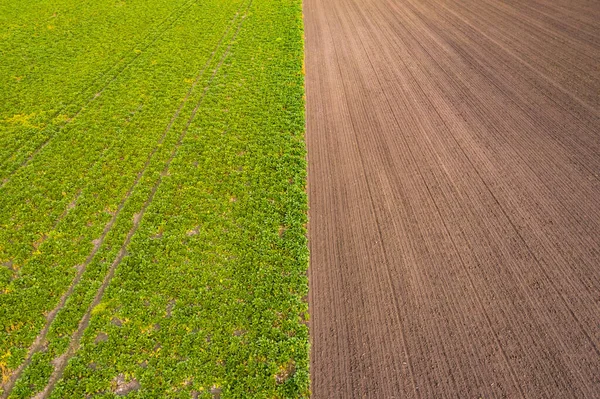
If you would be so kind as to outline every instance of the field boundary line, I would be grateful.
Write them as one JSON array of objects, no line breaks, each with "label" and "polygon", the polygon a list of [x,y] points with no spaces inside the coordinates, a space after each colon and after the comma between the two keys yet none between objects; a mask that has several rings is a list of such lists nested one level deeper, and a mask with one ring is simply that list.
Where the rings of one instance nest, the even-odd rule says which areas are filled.
[{"label": "field boundary line", "polygon": [[245,13],[242,17],[237,29],[213,73],[200,98],[185,126],[162,171],[153,187],[148,197],[142,206],[138,213],[134,214],[134,223],[121,247],[117,256],[111,265],[107,273],[92,302],[80,322],[78,328],[72,336],[68,349],[61,355],[53,360],[54,369],[49,381],[44,390],[35,396],[35,399],[46,399],[51,393],[54,387],[62,376],[68,362],[79,349],[81,339],[85,331],[89,325],[93,310],[101,301],[105,291],[111,282],[117,268],[121,262],[128,254],[127,249],[140,224],[147,209],[151,203],[161,183],[164,176],[167,176],[171,163],[176,156],[180,147],[188,132],[190,126],[196,115],[198,110],[202,104],[210,85],[219,71],[226,57],[229,55],[231,47],[241,28],[248,11],[253,1],[250,0]]},{"label": "field boundary line", "polygon": [[[175,121],[179,116],[190,95],[208,68],[220,46],[234,24],[239,14],[239,9],[224,32],[204,66],[197,76],[195,81],[187,92],[179,107],[171,119],[164,132],[154,149],[150,153],[146,162],[138,174],[134,182],[127,192],[110,220],[105,226],[103,231],[100,237],[93,241],[94,246],[83,264],[77,266],[77,274],[55,308],[46,316],[46,322],[43,328],[29,348],[27,356],[24,361],[13,373],[3,387],[4,391],[0,397],[0,399],[7,399],[19,378],[24,370],[31,362],[34,354],[41,350],[46,339],[49,329],[57,314],[65,305],[68,299],[81,279],[87,267],[91,262],[100,248],[109,232],[115,223],[126,202],[130,197],[150,164],[153,157],[165,139]],[[186,126],[186,131],[191,121],[191,119]]]},{"label": "field boundary line", "polygon": [[[63,124],[58,126],[56,132],[52,134],[44,141],[19,165],[5,176],[0,184],[0,189],[4,187],[18,171],[29,164],[37,154],[41,152],[50,142],[57,135],[77,117],[81,114],[86,107],[93,102],[130,66],[149,48],[161,38],[163,34],[175,24],[195,2],[197,0],[193,0],[172,13],[158,25],[160,27],[169,18],[178,11],[182,12],[164,28],[151,39],[150,43],[146,44],[141,51],[123,65],[121,69],[113,76],[108,81],[104,86],[84,103],[74,115]],[[42,130],[42,132],[51,129],[52,124],[52,120],[56,118],[63,111],[74,103],[74,100],[59,110],[50,120],[47,127]],[[102,77],[107,74],[126,58],[123,57],[103,74]],[[89,86],[82,92],[76,95],[76,97],[83,93],[87,92],[100,77]],[[24,147],[22,146],[13,152],[14,154]],[[148,34],[143,40],[145,40],[152,35]],[[10,158],[10,154],[3,162]]]}]

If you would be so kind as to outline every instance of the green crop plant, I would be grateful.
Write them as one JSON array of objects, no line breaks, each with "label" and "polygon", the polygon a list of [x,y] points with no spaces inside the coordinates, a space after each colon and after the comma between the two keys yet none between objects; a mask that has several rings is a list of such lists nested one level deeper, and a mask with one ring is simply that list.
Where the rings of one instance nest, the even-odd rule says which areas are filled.
[{"label": "green crop plant", "polygon": [[0,345],[1,397],[22,398],[38,395],[55,398],[110,397],[125,394],[129,397],[308,397],[307,263],[304,123],[301,2],[297,0],[99,1],[74,5],[72,0],[57,1],[13,1],[0,5],[1,44],[0,81],[0,274]]}]

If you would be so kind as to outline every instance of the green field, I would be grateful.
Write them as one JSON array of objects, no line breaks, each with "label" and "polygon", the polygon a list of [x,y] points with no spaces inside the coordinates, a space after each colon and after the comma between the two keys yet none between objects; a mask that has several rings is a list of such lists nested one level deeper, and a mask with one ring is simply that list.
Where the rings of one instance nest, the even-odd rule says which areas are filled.
[{"label": "green field", "polygon": [[124,394],[132,398],[261,398],[308,397],[309,389],[306,218],[304,116],[303,39],[301,0],[8,0],[0,3],[0,369],[2,376],[1,398],[109,398]]}]

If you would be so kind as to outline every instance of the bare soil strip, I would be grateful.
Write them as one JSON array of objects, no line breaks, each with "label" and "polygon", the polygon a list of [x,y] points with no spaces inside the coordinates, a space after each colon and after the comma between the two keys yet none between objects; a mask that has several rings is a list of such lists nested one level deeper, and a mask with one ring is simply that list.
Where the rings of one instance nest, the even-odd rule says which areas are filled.
[{"label": "bare soil strip", "polygon": [[600,3],[591,1],[393,0],[305,0],[307,121],[307,142],[309,159],[311,358],[312,389],[314,398],[571,397],[597,397],[600,384],[600,154]]}]

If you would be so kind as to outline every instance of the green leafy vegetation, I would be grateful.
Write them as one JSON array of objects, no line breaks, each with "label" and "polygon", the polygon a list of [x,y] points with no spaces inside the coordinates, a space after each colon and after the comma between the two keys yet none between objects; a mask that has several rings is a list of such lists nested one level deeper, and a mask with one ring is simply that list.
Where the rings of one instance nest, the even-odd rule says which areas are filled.
[{"label": "green leafy vegetation", "polygon": [[11,1],[0,5],[0,87],[0,370],[2,374],[2,397],[27,398],[37,394],[54,398],[111,397],[295,397],[308,396],[307,265],[303,76],[302,17],[300,0],[99,1],[77,4],[68,1]]}]

